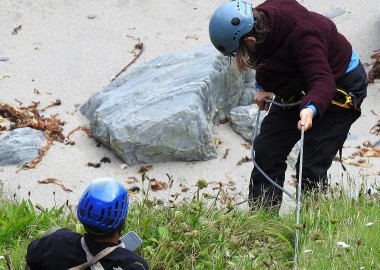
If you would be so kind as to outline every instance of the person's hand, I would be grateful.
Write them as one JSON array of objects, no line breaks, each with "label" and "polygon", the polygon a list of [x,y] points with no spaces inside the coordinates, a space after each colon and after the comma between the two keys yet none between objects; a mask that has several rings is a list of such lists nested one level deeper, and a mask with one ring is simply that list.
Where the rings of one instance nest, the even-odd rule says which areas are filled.
[{"label": "person's hand", "polygon": [[254,99],[254,100],[258,106],[260,111],[265,110],[267,111],[269,109],[269,105],[271,104],[265,102],[266,99],[272,100],[273,98],[273,93],[271,92],[267,92],[263,90],[258,90],[260,91],[257,91],[255,96]]},{"label": "person's hand", "polygon": [[297,126],[298,129],[301,130],[301,127],[304,126],[304,131],[305,131],[309,130],[312,126],[313,114],[313,110],[310,108],[305,108],[301,110],[300,115],[300,119]]}]

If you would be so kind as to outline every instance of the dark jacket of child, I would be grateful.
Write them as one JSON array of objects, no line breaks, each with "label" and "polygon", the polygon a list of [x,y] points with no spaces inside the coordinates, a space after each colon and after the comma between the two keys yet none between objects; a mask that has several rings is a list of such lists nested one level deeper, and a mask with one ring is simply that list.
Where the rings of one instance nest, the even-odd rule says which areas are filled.
[{"label": "dark jacket of child", "polygon": [[[69,229],[63,228],[53,233],[38,239],[32,241],[28,248],[26,259],[28,266],[33,270],[49,270],[53,269],[58,270],[66,270],[81,264],[87,262],[86,254],[81,244],[82,235],[71,231]],[[145,260],[137,254],[124,248],[119,247],[103,258],[99,261],[104,269],[133,270],[148,270],[148,266]],[[95,255],[106,248],[116,244],[100,242],[95,241],[85,233],[84,238],[90,252]]]}]

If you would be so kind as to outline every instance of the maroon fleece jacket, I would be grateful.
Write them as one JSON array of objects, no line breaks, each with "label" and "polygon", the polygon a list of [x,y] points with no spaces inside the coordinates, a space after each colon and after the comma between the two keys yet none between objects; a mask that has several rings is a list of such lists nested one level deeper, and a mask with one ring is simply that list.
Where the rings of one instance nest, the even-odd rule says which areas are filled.
[{"label": "maroon fleece jacket", "polygon": [[352,53],[352,47],[345,37],[338,32],[334,23],[329,19],[319,14],[311,12],[294,0],[268,0],[256,7],[256,10],[264,12],[268,18],[268,33],[264,43],[264,67],[256,72],[256,79],[265,91],[272,92],[281,98],[286,100],[302,91],[306,93],[301,104],[301,108],[310,101],[314,104],[318,112],[318,116],[322,117],[334,96],[336,89],[335,81],[343,76],[349,64]]}]

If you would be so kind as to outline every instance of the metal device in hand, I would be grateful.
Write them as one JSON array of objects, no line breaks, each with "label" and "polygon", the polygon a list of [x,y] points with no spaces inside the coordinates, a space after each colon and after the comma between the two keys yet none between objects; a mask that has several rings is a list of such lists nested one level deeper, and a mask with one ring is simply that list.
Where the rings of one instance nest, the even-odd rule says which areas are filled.
[{"label": "metal device in hand", "polygon": [[142,240],[141,239],[134,231],[131,231],[126,234],[126,235],[122,237],[121,241],[122,241],[126,249],[133,251],[136,249],[142,244]]}]

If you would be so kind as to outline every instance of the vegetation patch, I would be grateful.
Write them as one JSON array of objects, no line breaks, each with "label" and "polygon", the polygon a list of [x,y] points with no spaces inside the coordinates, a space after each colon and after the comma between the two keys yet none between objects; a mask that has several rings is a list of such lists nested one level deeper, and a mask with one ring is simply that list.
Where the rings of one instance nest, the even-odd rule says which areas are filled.
[{"label": "vegetation patch", "polygon": [[[133,203],[129,211],[126,231],[133,230],[143,239],[143,245],[136,251],[146,259],[152,269],[292,269],[294,265],[294,241],[296,228],[300,229],[299,269],[380,269],[380,234],[380,203],[378,193],[369,195],[363,192],[355,200],[339,190],[326,194],[315,194],[303,198],[301,217],[301,224],[295,224],[295,212],[281,217],[275,214],[262,211],[252,211],[239,209],[232,205],[218,206],[214,202],[215,198],[197,194],[188,202],[181,202],[167,206],[162,204],[154,204],[146,197]],[[18,201],[14,198],[6,198],[1,194],[0,211],[1,216],[0,227],[0,269],[24,269],[26,248],[30,241],[38,237],[46,230],[55,226],[67,227],[83,234],[83,228],[76,218],[74,209],[67,205],[45,209],[27,200]]]}]

